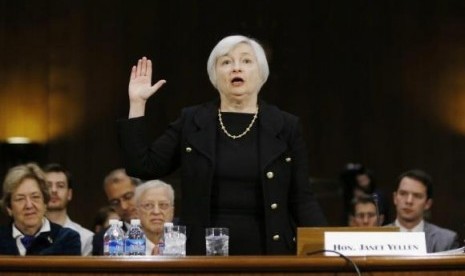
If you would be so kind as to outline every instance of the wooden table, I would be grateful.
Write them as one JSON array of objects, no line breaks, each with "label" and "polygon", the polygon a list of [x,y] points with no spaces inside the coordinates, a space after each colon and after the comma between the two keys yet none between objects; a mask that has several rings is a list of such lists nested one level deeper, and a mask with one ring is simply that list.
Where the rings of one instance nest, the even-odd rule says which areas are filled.
[{"label": "wooden table", "polygon": [[[246,256],[212,257],[199,256],[179,257],[148,256],[134,257],[80,257],[58,256],[40,256],[36,257],[0,256],[0,275],[10,276],[23,275],[33,275],[37,276],[50,275],[94,275],[103,276],[136,275],[269,275],[356,275],[354,268],[345,260],[339,257],[311,256]],[[452,255],[450,256],[417,256],[356,257],[350,258],[359,268],[363,275],[407,275],[411,276],[422,275],[465,275],[465,255]]]}]

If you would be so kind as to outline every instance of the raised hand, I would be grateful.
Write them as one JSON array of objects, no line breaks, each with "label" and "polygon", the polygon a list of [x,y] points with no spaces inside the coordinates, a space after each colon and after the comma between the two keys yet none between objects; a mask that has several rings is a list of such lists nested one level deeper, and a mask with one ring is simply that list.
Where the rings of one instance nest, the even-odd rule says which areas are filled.
[{"label": "raised hand", "polygon": [[140,116],[144,115],[145,111],[145,104],[149,97],[153,95],[162,85],[166,83],[165,79],[160,80],[153,85],[152,84],[152,61],[144,57],[139,59],[137,65],[133,66],[131,71],[129,85],[128,89],[129,93],[130,109],[129,118],[133,117]]}]

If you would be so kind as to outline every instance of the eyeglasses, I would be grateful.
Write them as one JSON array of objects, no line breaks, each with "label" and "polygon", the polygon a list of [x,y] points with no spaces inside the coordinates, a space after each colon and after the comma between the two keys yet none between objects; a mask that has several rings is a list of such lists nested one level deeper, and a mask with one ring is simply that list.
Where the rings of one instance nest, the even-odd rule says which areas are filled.
[{"label": "eyeglasses", "polygon": [[143,203],[139,204],[139,207],[143,210],[147,212],[149,212],[155,209],[156,205],[157,206],[159,210],[165,211],[169,209],[171,206],[172,205],[168,202],[145,202],[147,203]]},{"label": "eyeglasses", "polygon": [[134,192],[126,192],[122,197],[110,200],[109,203],[109,205],[115,208],[117,208],[121,206],[121,202],[126,202],[131,200],[134,196]]},{"label": "eyeglasses", "polygon": [[12,202],[16,204],[22,205],[26,204],[28,197],[29,199],[29,201],[33,203],[39,203],[44,201],[42,194],[38,193],[32,193],[34,194],[26,195],[20,195],[12,198]]}]

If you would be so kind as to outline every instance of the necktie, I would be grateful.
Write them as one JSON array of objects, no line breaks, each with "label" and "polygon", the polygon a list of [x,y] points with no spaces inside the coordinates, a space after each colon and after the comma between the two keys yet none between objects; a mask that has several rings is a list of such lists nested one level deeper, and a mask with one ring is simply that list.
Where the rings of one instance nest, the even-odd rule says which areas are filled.
[{"label": "necktie", "polygon": [[158,245],[155,245],[155,246],[152,251],[152,255],[159,255],[159,250]]},{"label": "necktie", "polygon": [[22,243],[26,249],[27,250],[31,245],[35,238],[34,236],[26,235],[21,239],[21,241]]}]

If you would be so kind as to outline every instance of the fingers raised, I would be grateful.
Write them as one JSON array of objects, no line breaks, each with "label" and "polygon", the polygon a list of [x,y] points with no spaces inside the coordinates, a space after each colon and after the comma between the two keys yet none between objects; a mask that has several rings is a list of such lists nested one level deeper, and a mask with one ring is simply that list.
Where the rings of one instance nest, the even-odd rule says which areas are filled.
[{"label": "fingers raised", "polygon": [[136,66],[136,71],[135,76],[138,77],[141,75],[142,61],[142,59],[139,59]]},{"label": "fingers raised", "polygon": [[152,86],[153,91],[156,91],[166,83],[166,80],[162,79],[163,80],[160,80],[155,84]]},{"label": "fingers raised", "polygon": [[141,61],[141,70],[140,72],[141,76],[147,76],[147,71],[148,61],[146,57],[144,56]]},{"label": "fingers raised", "polygon": [[132,65],[130,76],[130,80],[134,79],[136,76],[136,74],[137,68],[135,64],[133,67]]},{"label": "fingers raised", "polygon": [[146,72],[145,70],[146,76],[147,76],[151,78],[152,74],[152,63],[150,59],[146,60]]},{"label": "fingers raised", "polygon": [[152,71],[152,62],[144,56],[140,59],[138,60],[137,64],[132,67],[131,74],[131,79],[138,77],[141,77],[146,76],[151,77]]}]

